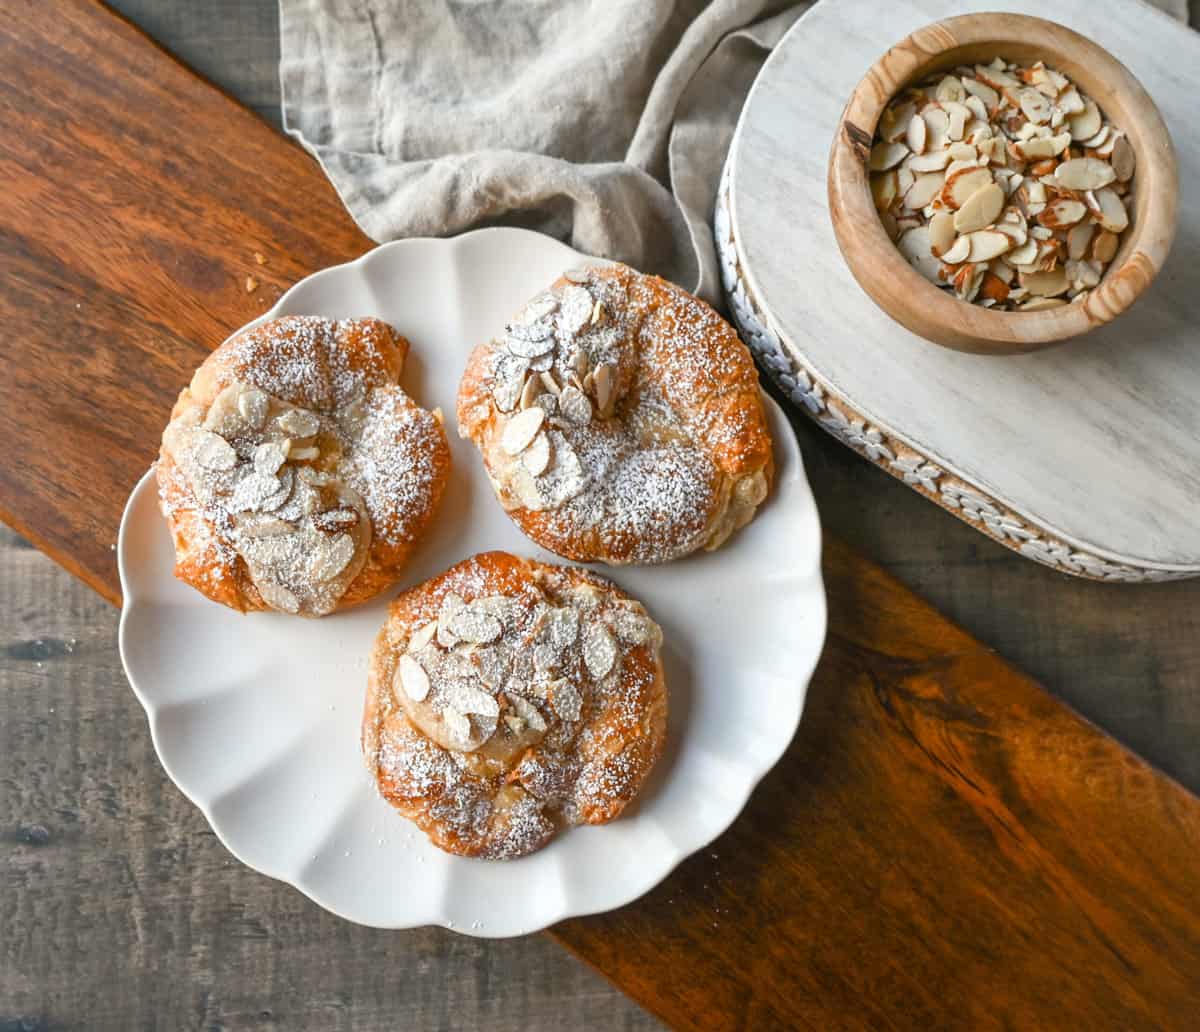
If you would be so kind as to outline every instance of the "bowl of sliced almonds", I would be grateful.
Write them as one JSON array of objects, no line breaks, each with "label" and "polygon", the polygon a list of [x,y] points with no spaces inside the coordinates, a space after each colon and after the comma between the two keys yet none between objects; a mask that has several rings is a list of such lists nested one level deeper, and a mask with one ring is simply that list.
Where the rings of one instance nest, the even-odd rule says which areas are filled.
[{"label": "bowl of sliced almonds", "polygon": [[1028,16],[999,13],[958,16],[920,29],[892,48],[871,67],[849,99],[833,143],[828,178],[829,207],[838,244],[855,279],[881,308],[913,333],[943,346],[976,353],[1009,354],[1042,349],[1114,320],[1143,294],[1166,259],[1175,231],[1179,187],[1175,155],[1167,128],[1149,95],[1127,69],[1101,46],[1059,24]]}]

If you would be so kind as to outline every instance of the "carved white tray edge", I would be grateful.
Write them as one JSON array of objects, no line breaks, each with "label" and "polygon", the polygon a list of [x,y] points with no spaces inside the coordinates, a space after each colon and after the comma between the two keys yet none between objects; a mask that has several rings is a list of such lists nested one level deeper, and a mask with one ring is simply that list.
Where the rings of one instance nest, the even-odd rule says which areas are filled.
[{"label": "carved white tray edge", "polygon": [[881,422],[868,419],[800,357],[801,351],[781,334],[755,296],[742,267],[730,209],[730,168],[740,134],[736,132],[719,184],[714,215],[714,233],[724,289],[734,322],[759,364],[794,405],[842,443],[972,527],[1022,555],[1066,574],[1108,582],[1153,582],[1183,579],[1200,575],[1200,567],[1155,565],[1108,552],[1062,533],[1031,514],[1020,514],[942,461],[935,461]]}]

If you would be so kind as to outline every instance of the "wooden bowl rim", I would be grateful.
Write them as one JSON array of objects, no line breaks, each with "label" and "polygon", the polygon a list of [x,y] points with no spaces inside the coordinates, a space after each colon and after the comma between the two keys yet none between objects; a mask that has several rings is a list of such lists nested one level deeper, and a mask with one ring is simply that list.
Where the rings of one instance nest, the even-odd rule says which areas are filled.
[{"label": "wooden bowl rim", "polygon": [[[1079,335],[1116,318],[1139,298],[1162,266],[1175,234],[1178,193],[1178,173],[1173,143],[1158,108],[1136,77],[1114,56],[1098,44],[1066,26],[1034,16],[1000,11],[956,16],[928,24],[912,32],[873,63],[850,96],[835,133],[827,181],[829,206],[837,241],[851,272],[876,303],[890,316],[933,342],[958,350],[996,354],[1037,350]],[[1084,302],[1036,312],[1000,312],[962,301],[931,283],[905,260],[884,229],[874,205],[866,162],[880,115],[899,88],[918,80],[947,52],[969,46],[1030,48],[1030,40],[1042,40],[1036,45],[1052,68],[1061,54],[1072,63],[1087,61],[1129,108],[1145,109],[1136,126],[1121,126],[1135,151],[1138,190],[1147,188],[1147,177],[1158,186],[1123,236],[1118,256]],[[880,277],[895,277],[903,296],[919,298],[935,338],[913,328],[873,288]],[[1165,143],[1156,167],[1147,164],[1145,141],[1158,135]],[[880,84],[900,83],[881,100]],[[1139,267],[1140,275],[1120,276],[1133,262]]]}]

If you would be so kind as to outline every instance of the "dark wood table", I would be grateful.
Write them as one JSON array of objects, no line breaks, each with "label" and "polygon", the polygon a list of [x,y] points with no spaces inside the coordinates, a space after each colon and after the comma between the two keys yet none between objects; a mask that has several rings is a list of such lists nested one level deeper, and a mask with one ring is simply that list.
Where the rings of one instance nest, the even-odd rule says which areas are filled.
[{"label": "dark wood table", "polygon": [[[671,1024],[689,1027],[1187,1027],[1200,1005],[1200,926],[1193,906],[1200,880],[1200,802],[1079,718],[835,537],[826,546],[832,629],[799,737],[732,830],[634,906],[554,928],[555,935]],[[148,460],[169,399],[203,352],[307,272],[367,248],[309,159],[97,6],[60,1],[19,5],[0,29],[0,152],[10,176],[0,206],[4,240],[0,303],[21,342],[0,352],[0,515],[113,602],[117,600],[111,548],[122,499]],[[322,914],[292,891],[231,868],[202,822],[161,776],[128,695],[64,694],[43,671],[73,664],[81,643],[47,636],[9,650],[29,682],[3,696],[0,730],[0,915],[0,1025],[142,1027],[163,1024],[357,1027],[402,1025],[410,997],[387,990],[395,937],[354,928]],[[1194,586],[1130,589],[1077,584],[1005,556],[1041,603],[1015,615],[1030,622],[1075,599],[1091,599],[1097,632],[1152,607],[1171,614]],[[860,476],[865,465],[799,427],[828,523],[838,535],[918,536],[900,501],[869,517],[828,486]],[[240,286],[257,249],[270,257],[254,295]],[[987,562],[989,543],[938,515]],[[1074,655],[1096,671],[1102,662],[1080,634]],[[429,1022],[457,1022],[446,1000]],[[1171,629],[1195,629],[1194,606]]]}]

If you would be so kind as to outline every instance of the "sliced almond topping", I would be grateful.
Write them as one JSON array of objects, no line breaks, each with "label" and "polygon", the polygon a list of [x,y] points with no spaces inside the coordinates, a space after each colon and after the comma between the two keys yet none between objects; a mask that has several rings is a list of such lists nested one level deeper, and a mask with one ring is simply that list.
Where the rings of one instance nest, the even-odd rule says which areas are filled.
[{"label": "sliced almond topping", "polygon": [[308,572],[313,583],[322,583],[330,581],[338,577],[354,558],[355,546],[353,538],[348,534],[343,533],[314,549],[309,558]]},{"label": "sliced almond topping", "polygon": [[200,466],[213,471],[221,472],[233,469],[237,462],[236,450],[223,438],[213,431],[197,428],[193,430],[193,453],[196,461]]},{"label": "sliced almond topping", "polygon": [[265,422],[268,413],[269,403],[268,396],[262,391],[252,387],[245,387],[239,394],[237,400],[237,407],[239,414],[252,429],[260,429]]},{"label": "sliced almond topping", "polygon": [[521,455],[521,462],[531,476],[540,476],[548,468],[551,454],[549,440],[545,432],[539,432]]},{"label": "sliced almond topping", "polygon": [[545,419],[545,411],[536,405],[532,405],[513,416],[504,428],[501,438],[501,446],[506,453],[512,456],[520,454],[532,441],[540,429]]},{"label": "sliced almond topping", "polygon": [[[430,690],[430,680],[426,671],[419,661],[409,654],[402,654],[399,659],[397,669],[397,675],[401,686],[406,695],[414,701],[420,702],[426,699]],[[436,627],[436,623],[430,626]]]},{"label": "sliced almond topping", "polygon": [[540,374],[531,373],[523,383],[519,401],[519,408],[523,410],[530,408],[540,394],[544,385],[540,382]]},{"label": "sliced almond topping", "polygon": [[320,430],[320,422],[317,416],[310,412],[300,409],[293,408],[286,411],[279,416],[276,422],[280,429],[291,437],[304,438],[315,435]]},{"label": "sliced almond topping", "polygon": [[593,678],[600,680],[607,676],[615,664],[616,656],[616,644],[612,634],[604,624],[593,622],[588,624],[584,632],[582,648],[585,665]]},{"label": "sliced almond topping", "polygon": [[298,613],[300,609],[300,602],[296,595],[283,586],[269,579],[254,582],[260,595],[266,603],[274,609],[292,614]]},{"label": "sliced almond topping", "polygon": [[615,383],[614,367],[609,363],[603,363],[594,370],[594,383],[596,395],[596,403],[601,415],[609,414],[614,391]]},{"label": "sliced almond topping", "polygon": [[507,693],[506,698],[522,722],[535,732],[543,732],[547,730],[547,725],[541,713],[531,702],[514,693]]},{"label": "sliced almond topping", "polygon": [[503,629],[499,620],[489,613],[470,606],[463,606],[449,620],[449,629],[462,640],[476,644],[485,644],[499,637]]},{"label": "sliced almond topping", "polygon": [[592,417],[592,406],[590,400],[577,388],[573,386],[568,386],[562,392],[559,399],[559,408],[564,417],[571,422],[581,425],[589,423]]},{"label": "sliced almond topping", "polygon": [[426,647],[432,641],[438,630],[438,620],[431,620],[426,623],[416,630],[410,637],[407,648],[408,652],[415,653]]},{"label": "sliced almond topping", "polygon": [[453,737],[459,741],[465,743],[469,741],[471,736],[471,728],[469,719],[465,715],[450,707],[446,707],[440,712],[443,721]]},{"label": "sliced almond topping", "polygon": [[318,448],[314,446],[304,446],[306,447],[291,448],[288,455],[288,458],[297,462],[310,461],[319,458],[320,452]]},{"label": "sliced almond topping", "polygon": [[538,378],[541,384],[552,394],[557,397],[561,393],[561,388],[551,371],[538,373]]}]

